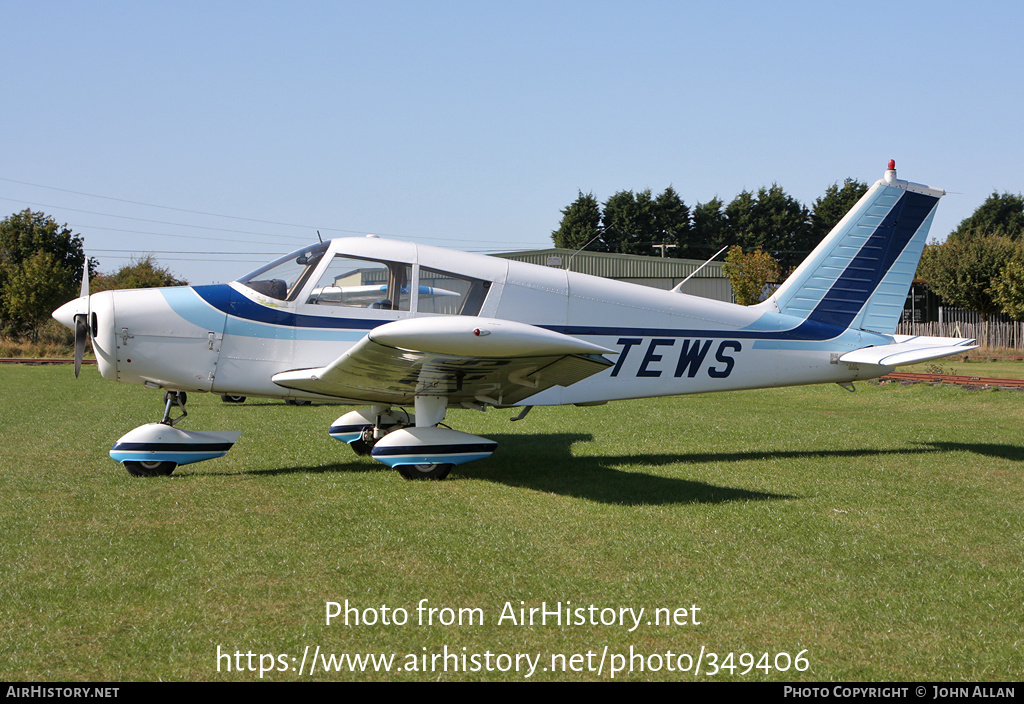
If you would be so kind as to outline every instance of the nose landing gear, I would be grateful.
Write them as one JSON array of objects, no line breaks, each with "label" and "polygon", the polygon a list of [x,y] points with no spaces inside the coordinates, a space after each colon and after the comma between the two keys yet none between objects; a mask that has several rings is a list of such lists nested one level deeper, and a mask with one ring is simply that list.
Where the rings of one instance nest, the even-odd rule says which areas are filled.
[{"label": "nose landing gear", "polygon": [[[184,405],[187,401],[187,393],[182,391],[167,391],[164,396],[165,408],[161,423],[172,427],[188,415]],[[173,407],[178,407],[182,413],[178,417],[171,419],[171,411]]]},{"label": "nose landing gear", "polygon": [[[236,431],[218,432],[186,431],[173,427],[188,415],[185,406],[187,394],[180,391],[167,391],[164,396],[165,406],[162,420],[158,423],[150,423],[138,427],[121,437],[110,450],[110,457],[124,464],[127,471],[133,476],[168,476],[178,466],[224,456],[242,434]],[[176,406],[181,414],[172,418],[172,411]]]}]

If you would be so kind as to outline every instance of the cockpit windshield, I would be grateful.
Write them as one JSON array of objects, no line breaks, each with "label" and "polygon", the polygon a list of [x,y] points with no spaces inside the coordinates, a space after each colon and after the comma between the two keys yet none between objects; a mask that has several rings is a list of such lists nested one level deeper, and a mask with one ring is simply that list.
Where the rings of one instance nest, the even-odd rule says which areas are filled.
[{"label": "cockpit windshield", "polygon": [[320,243],[315,245],[298,250],[276,260],[240,278],[238,282],[266,296],[281,300],[292,300],[320,261],[328,247],[328,243]]}]

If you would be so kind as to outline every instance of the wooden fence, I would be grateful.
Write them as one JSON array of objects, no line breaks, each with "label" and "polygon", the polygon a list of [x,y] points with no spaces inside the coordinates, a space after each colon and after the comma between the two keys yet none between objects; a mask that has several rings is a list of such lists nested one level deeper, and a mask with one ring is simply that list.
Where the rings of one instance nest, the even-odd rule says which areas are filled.
[{"label": "wooden fence", "polygon": [[1005,348],[1015,350],[1024,350],[1024,322],[1018,321],[960,322],[954,321],[919,323],[902,322],[898,325],[897,334],[929,336],[975,338],[983,348]]}]

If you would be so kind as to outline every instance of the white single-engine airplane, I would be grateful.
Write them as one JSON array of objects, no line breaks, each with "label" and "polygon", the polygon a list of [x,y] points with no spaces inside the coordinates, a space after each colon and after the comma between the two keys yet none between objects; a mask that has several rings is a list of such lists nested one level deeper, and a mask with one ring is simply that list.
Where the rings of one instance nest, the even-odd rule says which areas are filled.
[{"label": "white single-engine airplane", "polygon": [[89,296],[85,280],[82,295],[53,312],[55,318],[76,331],[76,375],[87,335],[91,335],[100,373],[105,378],[166,391],[163,421],[138,427],[119,439],[109,453],[134,475],[170,474],[177,465],[223,456],[241,433],[184,431],[173,426],[185,415],[186,392],[334,401],[366,406],[337,418],[328,433],[397,470],[406,478],[444,479],[454,465],[491,456],[495,442],[440,426],[449,408],[526,407],[563,404],[594,405],[613,400],[830,382],[843,385],[884,375],[898,366],[937,358],[975,348],[974,339],[894,336],[938,201],[945,191],[897,179],[893,161],[887,171],[768,300],[748,307],[536,265],[373,237],[336,239],[305,247],[229,284],[102,292]]}]

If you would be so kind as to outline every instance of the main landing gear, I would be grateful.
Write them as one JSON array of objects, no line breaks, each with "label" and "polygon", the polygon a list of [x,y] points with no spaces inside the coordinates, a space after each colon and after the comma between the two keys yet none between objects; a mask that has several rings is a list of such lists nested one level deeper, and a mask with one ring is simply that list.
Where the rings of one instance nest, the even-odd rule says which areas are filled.
[{"label": "main landing gear", "polygon": [[127,460],[123,462],[125,468],[130,475],[137,477],[169,476],[177,466],[177,463],[169,461],[131,461]]},{"label": "main landing gear", "polygon": [[441,464],[398,465],[396,468],[403,478],[411,480],[424,479],[441,480],[447,477],[451,470],[456,465],[449,463]]},{"label": "main landing gear", "polygon": [[496,443],[488,439],[438,426],[445,416],[447,408],[447,398],[419,396],[415,400],[415,415],[411,416],[403,411],[396,411],[384,404],[350,412],[337,419],[329,431],[331,436],[350,445],[357,454],[371,454],[373,458],[397,470],[406,479],[445,479],[455,465],[489,457],[496,448]]}]

